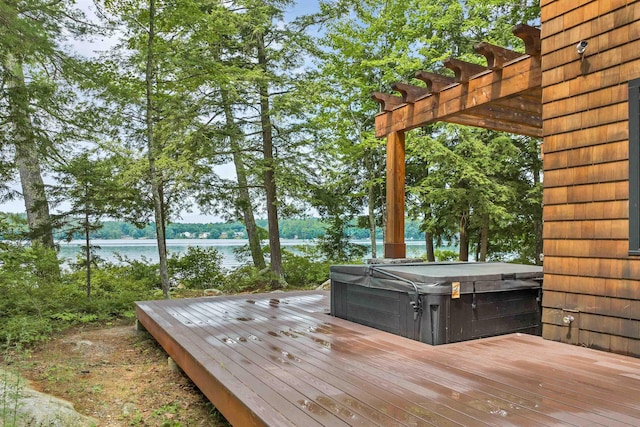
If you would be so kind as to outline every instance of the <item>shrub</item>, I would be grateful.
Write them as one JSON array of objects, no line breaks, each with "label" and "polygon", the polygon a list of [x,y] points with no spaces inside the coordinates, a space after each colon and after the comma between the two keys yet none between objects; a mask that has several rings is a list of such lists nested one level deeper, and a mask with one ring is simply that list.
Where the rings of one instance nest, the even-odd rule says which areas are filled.
[{"label": "shrub", "polygon": [[220,287],[224,282],[225,275],[222,266],[222,256],[219,251],[212,247],[203,247],[189,246],[185,254],[181,255],[171,255],[168,260],[168,267],[170,276],[188,288],[195,289],[206,289],[216,287]]},{"label": "shrub", "polygon": [[[84,298],[77,302],[76,311],[93,314],[100,318],[105,318],[113,316],[127,316],[133,309],[135,300],[153,299],[153,289],[159,286],[158,266],[146,259],[138,260],[131,260],[125,257],[119,257],[119,264],[104,262],[100,263],[92,271],[92,296],[90,302]],[[69,276],[77,291],[83,291],[86,285],[84,271],[78,271]]]},{"label": "shrub", "polygon": [[330,267],[333,263],[326,260],[322,260],[320,254],[315,249],[303,247],[297,248],[302,251],[302,255],[297,255],[283,249],[283,267],[285,279],[289,286],[295,288],[305,288],[316,287],[329,279]]},{"label": "shrub", "polygon": [[6,319],[3,323],[2,329],[0,332],[0,337],[5,346],[11,346],[27,344],[31,344],[48,340],[52,333],[57,330],[55,323],[48,318],[35,315],[16,315]]},{"label": "shrub", "polygon": [[266,269],[261,271],[252,266],[242,266],[232,270],[230,272],[225,278],[222,289],[227,293],[251,292],[256,291],[267,291],[271,289],[271,284],[274,278],[274,277],[270,270]]},{"label": "shrub", "polygon": [[436,261],[442,262],[443,261],[454,261],[458,260],[459,256],[458,252],[450,250],[442,249],[436,249],[434,252],[435,257]]}]

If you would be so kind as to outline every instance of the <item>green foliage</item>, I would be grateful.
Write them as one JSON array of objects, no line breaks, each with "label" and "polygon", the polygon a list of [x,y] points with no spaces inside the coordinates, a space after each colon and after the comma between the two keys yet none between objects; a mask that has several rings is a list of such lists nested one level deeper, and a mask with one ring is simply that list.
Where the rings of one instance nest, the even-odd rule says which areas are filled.
[{"label": "green foliage", "polygon": [[222,290],[226,293],[236,293],[245,292],[266,291],[271,290],[271,285],[275,277],[269,269],[259,270],[252,266],[241,266],[229,272],[229,273],[226,277]]},{"label": "green foliage", "polygon": [[345,226],[344,221],[341,217],[337,216],[333,218],[333,226],[327,229],[324,235],[318,239],[317,245],[319,250],[325,257],[333,262],[347,262],[357,260],[362,260],[368,249],[364,246],[350,242],[345,232]]},{"label": "green foliage", "polygon": [[99,318],[96,314],[79,313],[67,311],[60,313],[55,313],[51,315],[51,319],[61,320],[66,322],[79,323],[90,323],[99,319]]},{"label": "green foliage", "polygon": [[458,252],[453,250],[443,249],[435,249],[434,252],[436,261],[438,262],[449,261],[457,261],[458,259]]},{"label": "green foliage", "polygon": [[168,260],[169,274],[175,281],[191,289],[204,289],[220,287],[224,280],[224,271],[221,265],[223,257],[214,247],[205,247],[189,246],[183,255],[171,255]]},{"label": "green foliage", "polygon": [[31,315],[18,315],[7,318],[3,323],[2,331],[0,331],[0,338],[2,342],[1,346],[7,345],[7,346],[31,344],[47,341],[51,336],[53,332],[59,329],[56,324],[49,319],[42,317]]},{"label": "green foliage", "polygon": [[[133,309],[133,302],[137,300],[153,299],[153,291],[159,284],[157,265],[142,261],[125,259],[123,264],[104,263],[93,270],[92,286],[93,294],[91,301],[84,301],[78,305],[78,309],[83,312],[96,315],[101,319],[106,319],[112,316],[123,316]],[[78,289],[82,289],[83,278],[83,272],[75,272],[72,278],[72,282]]]},{"label": "green foliage", "polygon": [[[168,239],[197,238],[220,239],[247,238],[244,224],[238,221],[231,222],[203,223],[172,223],[167,226],[166,233]],[[133,224],[120,221],[105,221],[101,223],[101,228],[90,232],[91,239],[121,239],[125,238],[144,239],[154,239],[156,234],[155,224],[152,222],[140,228]],[[312,239],[321,236],[327,225],[317,218],[311,218],[299,219],[291,218],[280,220],[280,237],[287,239],[297,238],[302,239]],[[261,239],[268,239],[268,232],[262,228],[267,226],[267,220],[257,220]],[[79,240],[85,238],[81,232],[73,233],[73,239]],[[58,229],[57,238],[65,238],[63,231]]]},{"label": "green foliage", "polygon": [[[12,345],[45,340],[55,328],[46,315],[65,303],[52,296],[57,292],[56,285],[59,280],[58,269],[58,262],[54,251],[37,246],[33,247],[23,246],[16,243],[5,243],[0,251],[0,293],[3,297],[0,301],[0,316],[3,320],[3,324],[0,330],[0,346],[7,344]],[[66,295],[61,295],[61,299],[66,299]]]},{"label": "green foliage", "polygon": [[285,279],[290,287],[295,288],[315,288],[329,279],[330,267],[334,263],[323,258],[319,250],[316,248],[308,246],[301,246],[297,248],[302,251],[302,255],[297,255],[285,250],[283,253],[283,266]]},{"label": "green foliage", "polygon": [[[201,223],[172,223],[168,225],[166,231],[168,239],[202,238],[211,239],[229,238],[247,239],[243,223],[237,222]],[[290,218],[280,220],[280,238],[288,239],[312,240],[323,236],[330,224],[328,215],[325,219],[313,218],[306,218],[302,219]],[[129,223],[118,221],[104,221],[101,228],[90,233],[91,239],[155,239],[155,223],[150,223],[141,228]],[[344,224],[344,233],[346,238],[359,240],[370,238],[370,232],[367,221],[360,223],[353,218]],[[407,220],[405,224],[405,235],[407,239],[422,240],[424,236],[420,230],[421,222],[414,220]],[[260,237],[263,241],[268,238],[268,232],[261,228],[267,226],[267,220],[261,219],[256,221],[259,227]],[[73,234],[73,239],[78,240],[84,239],[80,233]],[[344,190],[344,201],[348,203],[349,194],[348,190]],[[376,236],[382,239],[382,229],[377,227]],[[326,198],[336,198],[336,193],[326,194]],[[57,238],[65,238],[64,233],[58,232]]]},{"label": "green foliage", "polygon": [[130,316],[135,300],[152,299],[152,291],[158,284],[157,267],[146,262],[121,259],[119,265],[105,263],[99,264],[94,270],[93,288],[94,292],[92,300],[88,302],[85,297],[85,275],[83,270],[60,274],[58,268],[59,263],[55,251],[36,246],[24,246],[16,242],[0,242],[0,293],[3,297],[0,301],[0,316],[3,320],[0,330],[0,347],[29,344],[47,340],[53,332],[77,323],[85,323],[122,316]]}]

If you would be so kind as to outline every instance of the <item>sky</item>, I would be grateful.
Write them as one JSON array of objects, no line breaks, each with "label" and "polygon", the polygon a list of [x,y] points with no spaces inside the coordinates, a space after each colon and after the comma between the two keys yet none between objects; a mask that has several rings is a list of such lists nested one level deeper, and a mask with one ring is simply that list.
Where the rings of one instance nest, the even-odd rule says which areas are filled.
[{"label": "sky", "polygon": [[[106,39],[91,43],[87,42],[74,43],[74,48],[77,52],[87,56],[95,55],[95,51],[104,51],[115,44],[115,40],[111,39]],[[285,14],[285,19],[292,19],[299,15],[316,12],[320,9],[318,0],[298,0]],[[186,211],[181,214],[181,218],[176,222],[191,223],[201,223],[218,222],[222,221],[220,217],[213,215],[206,215],[199,212],[198,207],[194,205],[191,209],[191,212]],[[0,203],[0,212],[25,213],[25,208],[23,198],[18,198],[14,200]],[[93,12],[96,8],[92,0],[79,0],[75,3],[81,9],[90,17],[95,16]],[[235,176],[232,167],[223,165],[218,172],[221,176],[230,178]],[[11,183],[11,187],[20,192],[20,185],[16,174],[16,179]],[[50,184],[54,183],[51,177],[44,175],[45,184]]]}]

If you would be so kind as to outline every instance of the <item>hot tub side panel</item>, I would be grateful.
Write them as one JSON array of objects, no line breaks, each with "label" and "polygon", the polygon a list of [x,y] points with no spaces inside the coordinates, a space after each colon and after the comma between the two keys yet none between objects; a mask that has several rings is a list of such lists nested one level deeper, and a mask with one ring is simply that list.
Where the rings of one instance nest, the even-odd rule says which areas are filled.
[{"label": "hot tub side panel", "polygon": [[332,281],[331,288],[331,315],[398,335],[413,339],[419,340],[420,326],[413,319],[413,311],[410,307],[410,299],[406,293],[368,287],[336,281]]}]

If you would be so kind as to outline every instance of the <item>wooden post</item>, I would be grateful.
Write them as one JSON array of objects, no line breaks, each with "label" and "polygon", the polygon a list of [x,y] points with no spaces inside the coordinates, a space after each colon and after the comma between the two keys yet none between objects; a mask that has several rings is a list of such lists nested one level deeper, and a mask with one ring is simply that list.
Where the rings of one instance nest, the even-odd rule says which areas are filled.
[{"label": "wooden post", "polygon": [[386,211],[387,219],[386,224],[387,228],[386,233],[384,254],[385,258],[406,258],[406,246],[404,240],[404,219],[405,197],[405,136],[404,131],[398,131],[387,134],[386,171],[387,186],[386,189]]}]

